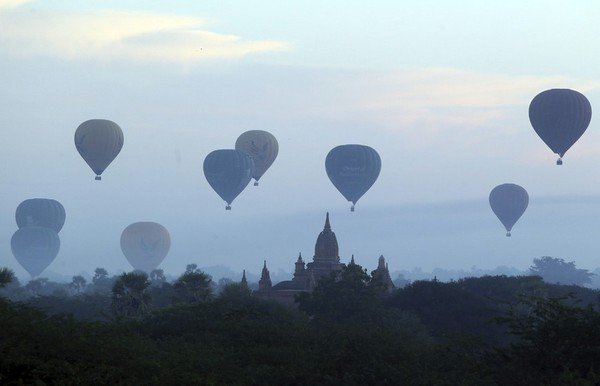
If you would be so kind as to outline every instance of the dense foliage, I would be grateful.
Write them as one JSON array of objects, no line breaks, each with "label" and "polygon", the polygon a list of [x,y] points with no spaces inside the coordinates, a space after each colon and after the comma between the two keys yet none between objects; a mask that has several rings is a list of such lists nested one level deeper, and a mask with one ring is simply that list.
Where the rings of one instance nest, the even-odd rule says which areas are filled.
[{"label": "dense foliage", "polygon": [[247,285],[223,281],[219,288],[196,267],[191,267],[171,284],[158,271],[149,276],[135,272],[109,278],[106,272],[98,269],[92,283],[65,284],[69,294],[43,291],[54,285],[44,282],[29,289],[10,282],[11,275],[5,276],[3,293],[13,295],[29,291],[27,303],[0,298],[0,383],[5,384],[270,384],[278,385],[355,384],[479,385],[596,384],[600,381],[600,320],[598,292],[580,287],[545,284],[539,277],[510,277],[502,276],[464,279],[455,282],[417,281],[388,295],[360,265],[352,264],[338,275],[322,280],[314,292],[298,297],[298,310],[253,297]]}]

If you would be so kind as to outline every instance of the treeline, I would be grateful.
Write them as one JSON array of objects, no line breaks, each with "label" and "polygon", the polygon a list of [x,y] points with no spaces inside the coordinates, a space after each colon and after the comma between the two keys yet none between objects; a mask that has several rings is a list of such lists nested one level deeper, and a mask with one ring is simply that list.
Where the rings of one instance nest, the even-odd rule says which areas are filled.
[{"label": "treeline", "polygon": [[442,281],[449,281],[469,277],[496,276],[502,275],[513,276],[525,275],[528,276],[540,276],[545,281],[552,284],[564,284],[571,285],[586,286],[591,288],[600,289],[600,267],[591,272],[589,270],[577,268],[574,261],[565,261],[564,259],[547,256],[544,256],[539,258],[535,258],[532,265],[526,270],[519,270],[515,268],[506,266],[499,266],[493,269],[482,269],[474,266],[467,270],[462,269],[456,270],[436,268],[431,271],[426,272],[419,268],[415,268],[411,270],[402,270],[394,272],[394,283],[398,288],[417,280],[429,280],[435,278]]},{"label": "treeline", "polygon": [[[298,296],[298,309],[286,308],[276,303],[257,299],[245,283],[213,284],[209,276],[192,265],[174,282],[134,272],[111,278],[107,276],[86,285],[87,290],[71,296],[42,295],[33,297],[26,303],[0,299],[0,383],[5,384],[272,384],[276,385],[359,384],[475,385],[596,384],[600,381],[600,333],[599,292],[576,286],[549,285],[539,277],[488,276],[443,283],[436,280],[414,282],[387,295],[384,286],[358,265],[350,264],[337,276],[321,280],[313,293]],[[7,283],[11,272],[0,271],[0,283]],[[100,280],[107,290],[102,293]],[[99,291],[90,291],[93,284]]]}]

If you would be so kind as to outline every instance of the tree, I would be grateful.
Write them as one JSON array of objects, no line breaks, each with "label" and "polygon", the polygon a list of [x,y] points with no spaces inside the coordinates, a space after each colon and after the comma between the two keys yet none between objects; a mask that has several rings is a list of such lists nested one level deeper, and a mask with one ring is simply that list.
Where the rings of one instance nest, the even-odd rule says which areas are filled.
[{"label": "tree", "polygon": [[14,275],[13,271],[5,267],[1,268],[0,269],[0,288],[2,288],[6,285],[10,283],[14,280]]},{"label": "tree", "polygon": [[85,289],[85,287],[87,283],[86,279],[83,276],[79,275],[75,275],[77,276],[73,276],[72,281],[69,286],[69,287],[73,290],[78,294]]},{"label": "tree", "polygon": [[506,317],[498,318],[500,322],[506,324],[519,340],[508,347],[500,350],[497,362],[500,366],[499,373],[499,384],[599,384],[598,365],[600,361],[600,313],[591,306],[585,307],[567,304],[566,298],[523,297],[516,306],[511,308]]},{"label": "tree", "polygon": [[166,282],[166,278],[162,269],[155,269],[150,272],[150,279],[153,285],[159,285]]},{"label": "tree", "polygon": [[223,286],[218,298],[225,299],[236,300],[249,298],[251,295],[251,291],[248,286],[240,283],[230,282]]},{"label": "tree", "polygon": [[194,263],[186,265],[186,268],[185,273],[188,273],[201,272],[198,268],[197,264]]},{"label": "tree", "polygon": [[175,293],[176,301],[186,303],[193,303],[202,302],[210,299],[212,295],[212,290],[211,286],[212,278],[207,274],[194,268],[192,269],[187,269],[186,272],[179,277],[173,286]]},{"label": "tree", "polygon": [[379,321],[384,322],[386,311],[383,305],[383,298],[385,287],[380,285],[373,285],[371,276],[359,264],[351,263],[342,270],[328,277],[321,279],[312,293],[301,293],[297,299],[300,309],[318,321],[337,322],[353,322],[366,323],[370,321]]},{"label": "tree", "polygon": [[123,273],[113,285],[112,294],[112,309],[114,314],[118,317],[138,318],[148,313],[150,309],[151,296],[148,292],[149,283],[148,276],[144,273],[131,272],[133,273]]},{"label": "tree", "polygon": [[93,278],[92,279],[93,284],[99,286],[97,285],[102,285],[104,282],[108,280],[108,273],[106,269],[100,267],[95,269]]},{"label": "tree", "polygon": [[542,277],[545,282],[552,283],[569,284],[581,286],[591,283],[593,274],[584,269],[577,269],[573,261],[567,262],[560,258],[555,258],[548,256],[544,256],[544,257],[533,259],[534,264],[530,267],[529,274]]}]

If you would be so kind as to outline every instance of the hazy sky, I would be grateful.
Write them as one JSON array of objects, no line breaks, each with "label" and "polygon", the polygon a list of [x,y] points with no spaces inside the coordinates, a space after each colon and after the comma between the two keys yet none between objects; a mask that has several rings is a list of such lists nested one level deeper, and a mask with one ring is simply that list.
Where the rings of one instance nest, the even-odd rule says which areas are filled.
[{"label": "hazy sky", "polygon": [[[366,3],[362,1],[115,1],[0,0],[0,136],[3,146],[0,168],[0,262],[25,275],[10,253],[10,237],[15,230],[14,209],[24,198],[43,197],[58,199],[67,209],[67,222],[61,233],[62,251],[48,270],[70,274],[103,266],[110,270],[131,269],[119,249],[120,232],[135,221],[158,221],[171,231],[173,248],[161,267],[175,274],[190,262],[258,271],[264,258],[273,269],[291,270],[299,250],[309,260],[326,211],[330,211],[344,262],[354,252],[358,261],[372,269],[379,254],[385,254],[392,269],[510,265],[525,269],[534,257],[549,255],[574,260],[587,269],[600,266],[599,241],[595,234],[600,227],[600,134],[594,117],[588,131],[566,155],[563,167],[554,166],[556,158],[531,129],[527,113],[529,102],[538,93],[549,88],[573,88],[586,94],[594,110],[600,100],[599,2],[593,1],[507,1],[493,5],[479,1],[380,1]],[[232,148],[238,135],[249,129],[267,129],[279,139],[280,155],[257,189],[251,185],[236,200],[230,213],[202,176],[202,160],[212,149]],[[358,203],[355,214],[329,181],[324,170],[324,157],[332,147],[348,143],[362,143],[377,149],[384,163],[378,182]],[[99,184],[72,144],[74,131],[80,123],[90,118],[110,118],[122,127],[126,138],[123,150]],[[486,204],[490,189],[506,181],[521,184],[530,193],[530,207],[509,240]]]}]

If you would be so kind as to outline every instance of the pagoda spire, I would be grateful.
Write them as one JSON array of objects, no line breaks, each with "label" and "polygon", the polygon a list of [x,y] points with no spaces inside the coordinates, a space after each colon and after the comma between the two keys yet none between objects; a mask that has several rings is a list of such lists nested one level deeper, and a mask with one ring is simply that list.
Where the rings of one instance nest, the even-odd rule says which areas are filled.
[{"label": "pagoda spire", "polygon": [[306,270],[305,269],[305,264],[300,253],[296,262],[295,265],[294,277],[293,280],[296,280],[302,277],[302,279],[305,275]]},{"label": "pagoda spire", "polygon": [[336,237],[334,232],[332,231],[329,216],[329,212],[327,212],[326,217],[324,228],[319,235],[316,242],[315,247],[315,252],[314,257],[315,261],[318,260],[329,260],[335,263],[339,263],[339,251]]},{"label": "pagoda spire", "polygon": [[378,262],[378,266],[376,270],[372,272],[372,277],[385,286],[385,292],[391,293],[394,291],[395,287],[391,278],[389,271],[388,263],[385,260],[384,256],[380,255]]},{"label": "pagoda spire", "polygon": [[269,270],[267,268],[266,264],[266,260],[264,260],[264,263],[262,271],[260,280],[259,281],[259,291],[266,291],[270,290],[272,286],[272,282],[271,282]]},{"label": "pagoda spire", "polygon": [[243,275],[241,281],[240,285],[245,286],[247,287],[248,285],[246,276],[245,269],[243,271]]}]

